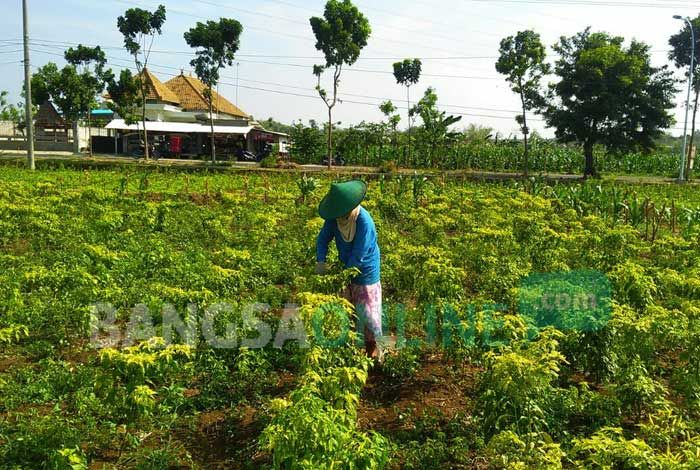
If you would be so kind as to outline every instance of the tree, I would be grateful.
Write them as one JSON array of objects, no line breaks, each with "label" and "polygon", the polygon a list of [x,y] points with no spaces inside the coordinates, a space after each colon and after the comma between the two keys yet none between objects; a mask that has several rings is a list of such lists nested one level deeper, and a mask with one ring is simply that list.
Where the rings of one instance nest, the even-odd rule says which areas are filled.
[{"label": "tree", "polygon": [[[691,126],[691,143],[688,147],[688,154],[686,160],[686,170],[685,175],[689,174],[690,164],[690,159],[695,135],[696,123],[696,119],[700,94],[700,15],[691,21],[695,32],[695,44],[694,75],[693,86],[695,93]],[[681,31],[674,35],[669,39],[669,43],[672,49],[669,52],[669,59],[673,61],[676,67],[684,70],[687,77],[690,65],[691,53],[691,32],[686,22]]]},{"label": "tree", "polygon": [[139,84],[141,95],[141,115],[143,127],[142,133],[144,145],[144,152],[145,160],[149,159],[148,133],[146,127],[146,89],[147,83],[144,76],[151,50],[156,34],[161,35],[162,27],[166,19],[166,8],[160,4],[156,11],[152,12],[138,8],[128,9],[123,16],[119,16],[117,22],[118,28],[124,38],[125,49],[133,56],[138,73],[140,77]]},{"label": "tree", "polygon": [[407,164],[410,160],[411,156],[411,139],[412,119],[410,99],[410,87],[418,83],[419,81],[422,68],[422,62],[418,59],[405,59],[404,61],[393,63],[393,70],[394,76],[398,84],[405,86],[407,90],[408,127],[408,151]]},{"label": "tree", "polygon": [[126,124],[132,124],[137,122],[137,111],[142,107],[141,86],[139,82],[139,77],[135,77],[129,69],[123,69],[117,82],[113,77],[107,85],[107,89],[110,100],[108,104],[109,108],[117,114],[124,120]]},{"label": "tree", "polygon": [[8,102],[8,91],[0,91],[0,120],[5,121],[11,121],[16,127],[20,127],[23,123],[24,119],[22,111],[22,107],[19,105],[16,106]]},{"label": "tree", "polygon": [[428,154],[428,166],[432,165],[435,151],[439,146],[457,136],[458,133],[450,132],[449,127],[462,119],[462,116],[449,116],[443,111],[439,111],[437,104],[438,98],[433,88],[429,87],[425,92],[423,97],[412,110],[412,114],[416,114],[420,116],[423,123],[422,131],[424,135],[424,140],[429,145]]},{"label": "tree", "polygon": [[64,119],[72,125],[73,131],[73,150],[76,154],[80,152],[78,130],[81,113],[85,106],[85,93],[83,81],[75,66],[67,65],[59,70],[55,63],[51,62],[39,68],[37,72],[32,75],[32,101],[38,103],[43,103],[50,100],[61,112]]},{"label": "tree", "polygon": [[[356,62],[359,57],[361,51],[366,45],[371,32],[370,24],[366,18],[350,0],[330,0],[326,3],[323,17],[310,17],[310,23],[316,39],[316,49],[323,52],[325,59],[325,65],[314,65],[313,72],[318,81],[316,88],[318,92],[328,109],[328,128],[327,141],[328,167],[331,168],[333,159],[332,136],[332,110],[339,101],[337,97],[341,73],[344,65],[350,66]],[[333,69],[333,86],[332,99],[321,86],[321,76],[326,69]]]},{"label": "tree", "polygon": [[96,104],[95,97],[103,92],[107,83],[113,79],[113,75],[110,69],[105,70],[106,60],[106,56],[99,46],[93,47],[88,47],[80,44],[75,48],[70,48],[64,53],[64,57],[67,62],[77,68],[83,87],[82,86],[83,95],[80,101],[81,112],[87,113],[88,125],[88,147],[90,156],[92,156],[91,129],[91,112]]},{"label": "tree", "polygon": [[392,137],[395,153],[396,151],[398,142],[397,135],[397,129],[400,122],[401,118],[399,114],[394,114],[397,112],[397,108],[396,108],[391,100],[387,100],[380,105],[380,110],[387,118],[388,123],[392,130]]},{"label": "tree", "polygon": [[597,176],[593,154],[594,144],[604,145],[609,152],[640,149],[649,150],[654,147],[655,139],[663,135],[662,129],[670,127],[674,121],[669,111],[674,107],[673,101],[676,90],[676,81],[667,67],[657,68],[651,66],[649,45],[633,40],[628,48],[623,46],[624,38],[610,36],[606,33],[591,33],[590,28],[570,38],[563,37],[553,48],[560,57],[556,62],[554,71],[561,81],[550,86],[548,101],[542,111],[548,126],[555,127],[557,139],[566,142],[578,142],[583,145],[585,158],[584,176]]},{"label": "tree", "polygon": [[496,70],[506,76],[506,80],[510,85],[512,91],[520,95],[522,114],[517,116],[516,120],[520,125],[522,130],[524,143],[523,170],[524,176],[528,175],[529,157],[527,111],[542,105],[542,95],[540,91],[542,78],[550,72],[550,66],[544,62],[546,54],[545,47],[542,43],[539,34],[531,30],[517,32],[516,37],[510,36],[502,40],[500,44],[500,56],[496,64]]},{"label": "tree", "polygon": [[306,127],[301,121],[294,123],[290,131],[290,144],[289,149],[290,159],[298,163],[315,163],[320,156],[324,143],[324,135],[315,120],[311,120]]},{"label": "tree", "polygon": [[194,67],[197,77],[206,85],[205,96],[209,106],[209,112],[211,132],[211,161],[216,162],[213,105],[213,87],[217,85],[220,77],[220,70],[227,65],[232,65],[235,58],[235,54],[240,46],[240,38],[243,28],[240,22],[234,19],[220,18],[218,22],[209,21],[205,23],[197,22],[195,27],[184,33],[185,40],[190,47],[197,49],[195,58],[189,63]]}]

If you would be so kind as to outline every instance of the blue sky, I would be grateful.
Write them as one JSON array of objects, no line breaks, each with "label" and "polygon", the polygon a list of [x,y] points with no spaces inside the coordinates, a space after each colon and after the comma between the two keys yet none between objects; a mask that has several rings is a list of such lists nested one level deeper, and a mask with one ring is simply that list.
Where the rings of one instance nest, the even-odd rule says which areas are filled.
[{"label": "blue sky", "polygon": [[[366,14],[373,28],[373,34],[359,61],[342,75],[341,96],[345,101],[336,108],[334,119],[346,124],[382,119],[377,105],[386,98],[405,108],[405,90],[396,84],[391,73],[391,63],[403,57],[423,57],[423,79],[411,92],[413,98],[419,98],[427,86],[435,87],[439,98],[439,105],[449,112],[463,115],[462,125],[473,123],[494,127],[505,135],[518,132],[513,116],[518,111],[518,100],[494,69],[500,39],[526,28],[536,29],[549,47],[562,35],[572,35],[590,25],[595,29],[644,41],[652,46],[654,63],[660,65],[667,63],[668,37],[680,29],[681,23],[671,18],[673,14],[695,16],[700,10],[700,2],[684,0],[592,1],[580,0],[445,0],[441,2],[425,0],[384,1],[356,0],[356,5]],[[182,34],[197,22],[222,17],[237,18],[243,25],[242,46],[238,53],[239,104],[242,109],[260,119],[271,117],[286,122],[298,119],[325,120],[326,108],[314,92],[315,80],[311,72],[312,64],[321,62],[308,21],[309,17],[322,14],[324,2],[320,0],[101,0],[29,0],[31,34],[33,38],[31,63],[34,69],[50,61],[62,64],[62,51],[72,44],[98,44],[105,48],[112,68],[133,67],[133,63],[122,47],[122,38],[116,27],[116,18],[131,6],[153,9],[161,2],[169,10],[162,36],[156,38],[150,69],[164,81],[181,70],[189,71],[190,53]],[[13,101],[18,101],[22,78],[21,51],[21,0],[1,0],[5,5],[0,24],[0,90],[8,90]],[[218,92],[236,102],[236,66],[224,71]],[[676,127],[683,124],[682,97],[679,93]],[[548,135],[537,121],[532,126]]]}]

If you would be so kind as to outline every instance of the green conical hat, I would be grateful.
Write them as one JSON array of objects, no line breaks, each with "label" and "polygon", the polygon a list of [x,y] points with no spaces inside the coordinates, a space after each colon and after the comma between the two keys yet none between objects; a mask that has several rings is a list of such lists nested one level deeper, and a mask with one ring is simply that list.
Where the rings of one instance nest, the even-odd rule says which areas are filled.
[{"label": "green conical hat", "polygon": [[319,215],[326,220],[336,219],[347,214],[360,204],[365,197],[367,190],[367,185],[364,181],[358,180],[352,180],[345,182],[332,184],[329,192],[320,203],[319,208]]}]

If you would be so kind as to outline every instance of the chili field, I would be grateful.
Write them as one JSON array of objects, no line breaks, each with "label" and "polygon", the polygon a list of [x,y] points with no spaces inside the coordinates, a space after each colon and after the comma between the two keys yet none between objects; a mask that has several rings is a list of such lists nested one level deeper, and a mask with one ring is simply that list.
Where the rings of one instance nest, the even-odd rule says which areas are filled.
[{"label": "chili field", "polygon": [[[289,173],[180,172],[173,170],[58,168],[47,165],[36,172],[0,165],[0,467],[61,469],[276,468],[509,468],[700,468],[700,191],[692,186],[637,186],[594,182],[551,185],[538,181],[492,184],[406,176],[371,179],[365,206],[376,222],[381,250],[387,356],[380,366],[365,358],[351,326],[355,313],[341,295],[352,273],[342,272],[332,249],[330,276],[314,276],[315,238],[322,224],[315,211],[331,179]],[[531,279],[571,279],[572,274],[605,280],[603,315],[585,323],[537,322],[523,310]]]}]

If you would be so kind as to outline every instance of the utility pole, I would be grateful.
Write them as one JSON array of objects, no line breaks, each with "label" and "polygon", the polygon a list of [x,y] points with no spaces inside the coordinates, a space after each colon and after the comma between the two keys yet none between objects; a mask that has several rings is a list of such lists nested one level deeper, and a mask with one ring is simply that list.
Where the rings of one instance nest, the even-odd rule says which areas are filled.
[{"label": "utility pole", "polygon": [[[685,170],[687,150],[688,140],[687,136],[688,118],[690,104],[691,90],[693,82],[693,78],[695,53],[695,33],[693,25],[690,18],[685,18],[679,15],[674,15],[673,18],[678,20],[685,21],[690,30],[691,34],[691,52],[689,73],[688,86],[686,105],[684,130],[683,149],[681,157],[679,179],[677,180],[681,183],[685,181]],[[692,147],[692,142],[689,143]]]},{"label": "utility pole", "polygon": [[27,165],[30,170],[35,170],[34,151],[34,139],[32,109],[31,82],[31,73],[29,55],[29,38],[28,15],[28,0],[22,0],[23,4],[23,32],[24,54],[24,64],[25,84],[24,88],[25,96],[25,111],[26,127],[25,125],[27,152]]},{"label": "utility pole", "polygon": [[240,63],[237,62],[236,65],[236,105],[238,108],[239,104],[238,92],[239,88],[239,67]]}]

